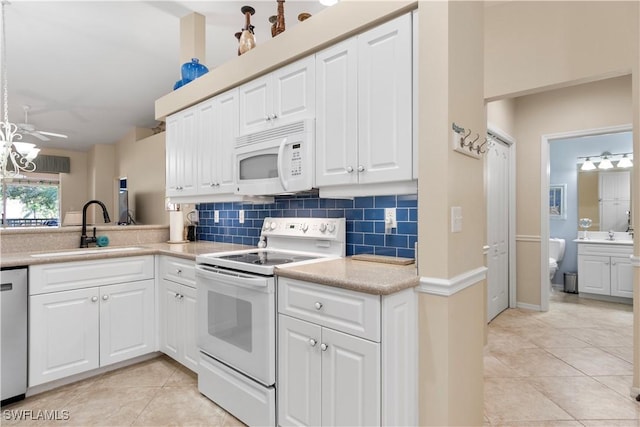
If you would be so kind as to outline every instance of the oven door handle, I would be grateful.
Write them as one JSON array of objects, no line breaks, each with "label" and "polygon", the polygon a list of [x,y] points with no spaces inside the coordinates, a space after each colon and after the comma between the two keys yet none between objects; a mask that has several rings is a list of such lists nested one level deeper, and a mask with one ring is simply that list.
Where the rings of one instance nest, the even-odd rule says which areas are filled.
[{"label": "oven door handle", "polygon": [[289,186],[287,182],[284,177],[284,169],[283,165],[284,161],[284,151],[287,140],[286,136],[281,142],[278,150],[277,163],[277,167],[278,175],[281,185],[286,192]]},{"label": "oven door handle", "polygon": [[269,283],[269,279],[264,277],[256,277],[245,275],[241,273],[219,269],[218,268],[201,265],[196,265],[196,274],[201,276],[204,278],[214,278],[217,276],[225,276],[226,279],[233,281],[233,285],[256,289],[264,289],[268,287]]}]

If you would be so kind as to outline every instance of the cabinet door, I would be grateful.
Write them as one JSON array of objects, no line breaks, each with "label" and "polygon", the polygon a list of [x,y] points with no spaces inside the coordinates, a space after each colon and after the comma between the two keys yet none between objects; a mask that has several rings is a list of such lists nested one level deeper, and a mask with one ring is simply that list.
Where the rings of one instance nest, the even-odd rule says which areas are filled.
[{"label": "cabinet door", "polygon": [[197,172],[197,167],[195,151],[196,150],[197,126],[197,109],[192,108],[171,116],[167,123],[166,154],[166,192],[167,196],[181,196],[194,194],[196,190]]},{"label": "cabinet door", "polygon": [[610,295],[610,257],[602,256],[579,255],[578,260],[579,280],[578,285],[579,291],[589,293],[606,295]]},{"label": "cabinet door", "polygon": [[180,303],[181,313],[180,332],[183,338],[181,363],[196,373],[198,368],[199,352],[197,341],[197,294],[196,289],[182,285]]},{"label": "cabinet door", "polygon": [[217,135],[216,151],[215,156],[217,162],[217,192],[227,194],[234,192],[235,182],[235,171],[234,155],[235,141],[239,131],[239,114],[238,91],[239,90],[235,89],[217,97],[217,101],[219,104],[219,111],[218,115],[219,131]]},{"label": "cabinet door", "polygon": [[316,54],[316,179],[317,186],[323,186],[345,184],[354,184],[358,182],[357,165],[358,146],[357,121],[357,39],[354,37],[328,49]]},{"label": "cabinet door", "polygon": [[143,280],[145,281],[131,282],[100,287],[100,365],[104,366],[154,351],[155,318],[154,311],[154,280]]},{"label": "cabinet door", "polygon": [[611,257],[611,295],[614,296],[633,298],[633,267],[630,258],[626,257]]},{"label": "cabinet door", "polygon": [[273,101],[272,78],[271,73],[267,75],[256,79],[244,85],[239,88],[240,130],[240,135],[243,135],[261,130],[266,129],[272,121],[271,117],[273,114]]},{"label": "cabinet door", "polygon": [[218,157],[217,148],[219,128],[220,124],[219,115],[219,105],[213,98],[198,105],[198,139],[197,143],[198,181],[198,187],[197,192],[202,195],[213,194],[216,192]]},{"label": "cabinet door", "polygon": [[317,426],[321,425],[321,353],[320,349],[321,333],[321,327],[313,324],[284,315],[279,315],[278,336],[278,419],[279,425],[286,426]]},{"label": "cabinet door", "polygon": [[180,361],[180,346],[182,335],[180,332],[180,316],[179,312],[180,304],[178,303],[179,299],[181,285],[165,279],[161,279],[159,286],[158,304],[159,308],[159,350],[171,357],[175,360]]},{"label": "cabinet door", "polygon": [[273,72],[273,79],[274,103],[272,114],[276,116],[272,121],[276,126],[286,123],[307,118],[313,118],[315,114],[315,59],[313,55],[281,68]]},{"label": "cabinet door", "polygon": [[389,182],[412,179],[412,45],[411,14],[406,14],[358,36],[358,97],[359,183]]},{"label": "cabinet door", "polygon": [[322,351],[322,425],[341,426],[357,426],[380,425],[381,417],[380,401],[381,397],[380,378],[380,345],[376,343],[329,329],[323,327],[322,334],[322,345],[326,345],[326,350]]},{"label": "cabinet door", "polygon": [[30,321],[29,326],[29,387],[34,386],[99,367],[99,302],[99,288],[87,288],[76,290],[36,295],[29,298]]}]

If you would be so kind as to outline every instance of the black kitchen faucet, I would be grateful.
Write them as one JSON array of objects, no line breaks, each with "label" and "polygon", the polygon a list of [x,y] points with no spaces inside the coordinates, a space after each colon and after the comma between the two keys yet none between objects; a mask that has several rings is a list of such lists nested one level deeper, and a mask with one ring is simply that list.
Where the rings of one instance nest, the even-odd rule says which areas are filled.
[{"label": "black kitchen faucet", "polygon": [[80,244],[80,248],[88,248],[88,243],[96,243],[96,227],[93,227],[93,237],[87,237],[87,222],[86,218],[87,214],[87,208],[92,204],[98,204],[102,208],[104,220],[105,223],[111,223],[110,218],[108,213],[106,207],[103,202],[96,200],[91,200],[86,203],[83,208],[82,217],[82,231]]}]

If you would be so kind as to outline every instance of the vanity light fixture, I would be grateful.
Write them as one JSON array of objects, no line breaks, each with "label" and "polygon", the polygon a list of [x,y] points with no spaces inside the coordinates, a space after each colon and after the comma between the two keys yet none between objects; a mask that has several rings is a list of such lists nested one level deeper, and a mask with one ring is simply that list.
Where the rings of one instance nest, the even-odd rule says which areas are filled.
[{"label": "vanity light fixture", "polygon": [[588,171],[596,169],[596,167],[589,157],[588,156],[583,164],[582,163],[581,170],[586,171]]},{"label": "vanity light fixture", "polygon": [[606,155],[604,155],[601,161],[598,165],[598,169],[605,170],[606,170],[610,169],[614,167],[610,159]]},{"label": "vanity light fixture", "polygon": [[627,154],[624,154],[623,156],[618,162],[616,166],[619,168],[628,168],[633,166],[633,164]]}]

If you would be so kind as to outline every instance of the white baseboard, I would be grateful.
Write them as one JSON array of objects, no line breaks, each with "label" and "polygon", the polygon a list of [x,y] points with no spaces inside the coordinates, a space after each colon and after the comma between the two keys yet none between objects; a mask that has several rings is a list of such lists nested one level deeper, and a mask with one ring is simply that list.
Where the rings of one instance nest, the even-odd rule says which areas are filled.
[{"label": "white baseboard", "polygon": [[517,302],[516,306],[519,308],[537,311],[542,311],[541,306],[539,305],[530,304],[521,302]]}]

